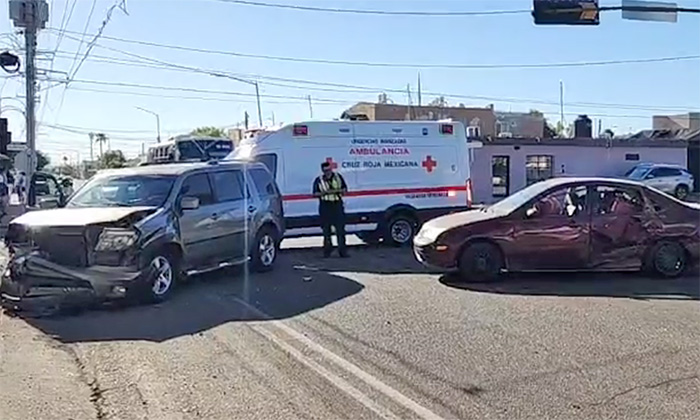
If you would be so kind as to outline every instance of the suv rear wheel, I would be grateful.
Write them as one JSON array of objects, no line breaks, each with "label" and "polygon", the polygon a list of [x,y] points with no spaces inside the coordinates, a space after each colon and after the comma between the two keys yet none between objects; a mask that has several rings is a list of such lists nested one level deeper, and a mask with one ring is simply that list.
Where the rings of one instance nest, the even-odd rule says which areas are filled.
[{"label": "suv rear wheel", "polygon": [[253,270],[259,272],[265,272],[270,271],[274,268],[274,264],[276,260],[279,248],[279,240],[276,230],[269,226],[265,226],[257,233],[251,254],[252,264]]}]

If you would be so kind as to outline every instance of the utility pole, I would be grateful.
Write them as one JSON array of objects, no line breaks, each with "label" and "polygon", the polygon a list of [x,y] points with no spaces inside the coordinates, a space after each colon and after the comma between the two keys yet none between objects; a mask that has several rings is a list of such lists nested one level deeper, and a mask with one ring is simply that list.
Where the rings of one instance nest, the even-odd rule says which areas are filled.
[{"label": "utility pole", "polygon": [[91,164],[93,163],[94,159],[93,152],[94,134],[95,133],[89,133],[90,149],[90,160]]},{"label": "utility pole", "polygon": [[418,105],[419,107],[422,106],[421,84],[421,82],[420,71],[419,73],[418,71],[418,85],[417,89],[418,89],[417,93],[418,97]]},{"label": "utility pole", "polygon": [[35,63],[36,49],[36,36],[38,30],[44,28],[48,18],[48,3],[44,0],[9,0],[9,15],[13,22],[15,27],[24,28],[25,42],[25,64],[26,86],[26,107],[25,112],[26,124],[25,128],[26,134],[26,144],[29,152],[28,161],[27,175],[30,180],[36,169],[37,160],[36,151],[36,123],[35,119],[36,71]]},{"label": "utility pole", "polygon": [[412,102],[410,86],[410,84],[407,84],[408,105],[408,119],[409,121],[412,120],[411,110]]},{"label": "utility pole", "polygon": [[309,106],[310,118],[313,119],[313,110],[311,94],[307,96]]},{"label": "utility pole", "polygon": [[561,125],[563,128],[564,124],[564,88],[563,81],[560,80],[560,119]]},{"label": "utility pole", "polygon": [[257,107],[259,123],[259,128],[263,128],[262,114],[261,107],[260,98],[259,87],[259,83],[256,81],[255,83],[254,81],[256,93]]}]

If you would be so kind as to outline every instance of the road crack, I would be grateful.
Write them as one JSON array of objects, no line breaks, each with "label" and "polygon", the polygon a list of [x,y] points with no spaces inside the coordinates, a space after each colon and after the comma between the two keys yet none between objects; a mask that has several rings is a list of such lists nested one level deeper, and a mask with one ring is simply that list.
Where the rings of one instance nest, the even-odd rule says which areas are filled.
[{"label": "road crack", "polygon": [[603,401],[591,404],[593,406],[597,406],[606,405],[612,402],[616,399],[620,397],[641,389],[652,389],[660,387],[666,385],[674,383],[686,381],[696,379],[700,379],[700,374],[696,374],[692,375],[678,378],[672,378],[662,381],[655,383],[638,385],[624,390],[616,393],[611,396]]},{"label": "road crack", "polygon": [[104,394],[110,389],[104,389],[96,377],[90,373],[87,367],[76,351],[72,346],[54,341],[55,347],[65,352],[77,367],[80,380],[89,388],[90,392],[89,400],[95,411],[95,418],[98,420],[105,420],[108,416],[105,407],[105,401]]}]

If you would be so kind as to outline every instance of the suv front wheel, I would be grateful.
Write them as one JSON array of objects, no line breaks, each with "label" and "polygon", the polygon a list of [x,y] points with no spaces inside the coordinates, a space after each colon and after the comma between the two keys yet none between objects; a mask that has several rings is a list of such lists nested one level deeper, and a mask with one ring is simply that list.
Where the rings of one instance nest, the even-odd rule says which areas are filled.
[{"label": "suv front wheel", "polygon": [[678,199],[682,200],[686,198],[689,194],[689,188],[687,185],[681,184],[682,185],[678,185],[675,189],[674,194]]},{"label": "suv front wheel", "polygon": [[252,264],[254,271],[261,272],[265,272],[270,271],[274,268],[274,264],[276,260],[279,249],[279,239],[276,230],[269,226],[265,226],[257,233],[251,254]]}]

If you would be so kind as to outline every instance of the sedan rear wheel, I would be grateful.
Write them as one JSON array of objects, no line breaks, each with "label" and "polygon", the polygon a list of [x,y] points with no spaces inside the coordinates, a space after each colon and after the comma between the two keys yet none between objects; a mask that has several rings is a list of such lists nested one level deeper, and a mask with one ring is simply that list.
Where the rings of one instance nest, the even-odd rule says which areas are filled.
[{"label": "sedan rear wheel", "polygon": [[467,246],[460,256],[459,265],[459,270],[462,278],[467,281],[473,281],[478,282],[494,280],[499,277],[504,267],[504,260],[500,249],[491,243],[483,242],[479,242]]},{"label": "sedan rear wheel", "polygon": [[673,242],[662,242],[655,245],[652,249],[649,255],[650,261],[649,265],[655,273],[663,277],[672,278],[680,276],[686,269],[687,258],[685,250],[680,244]]}]

